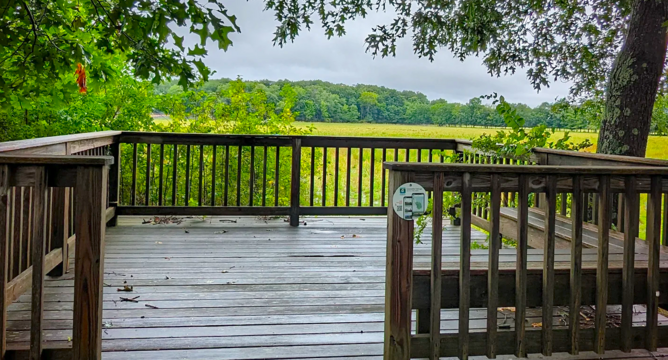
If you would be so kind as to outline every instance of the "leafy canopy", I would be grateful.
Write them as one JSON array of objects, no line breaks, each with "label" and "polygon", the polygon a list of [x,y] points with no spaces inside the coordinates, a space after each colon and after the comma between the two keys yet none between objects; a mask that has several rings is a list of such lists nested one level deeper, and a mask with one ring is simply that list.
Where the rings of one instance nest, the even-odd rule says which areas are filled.
[{"label": "leafy canopy", "polygon": [[614,57],[621,45],[625,25],[630,12],[630,0],[612,1],[585,0],[581,1],[541,0],[496,1],[492,0],[422,0],[266,0],[266,8],[275,11],[278,24],[273,42],[281,46],[292,40],[304,29],[310,30],[315,21],[319,20],[327,37],[342,36],[345,32],[345,22],[360,17],[364,17],[372,11],[393,11],[396,15],[391,22],[374,27],[366,39],[367,49],[374,55],[386,56],[396,54],[397,40],[412,35],[414,53],[432,59],[440,48],[448,48],[457,58],[464,59],[469,56],[481,56],[490,74],[497,76],[507,73],[513,73],[520,67],[525,67],[531,84],[537,89],[547,86],[553,78],[574,81],[573,94],[584,94],[601,89]]},{"label": "leafy canopy", "polygon": [[[0,25],[0,104],[9,101],[17,102],[35,98],[43,94],[54,96],[63,101],[63,94],[71,94],[77,91],[73,76],[78,63],[83,64],[87,75],[97,85],[116,79],[128,69],[138,78],[158,83],[169,77],[178,77],[180,85],[186,86],[200,76],[206,80],[210,72],[201,59],[207,53],[203,46],[210,40],[217,44],[219,48],[226,49],[232,44],[228,34],[239,31],[235,17],[228,14],[222,0],[210,0],[206,3],[193,0],[4,0],[0,6],[0,11],[3,21]],[[198,35],[200,42],[188,49],[183,43],[184,37],[177,34],[187,31]]]}]

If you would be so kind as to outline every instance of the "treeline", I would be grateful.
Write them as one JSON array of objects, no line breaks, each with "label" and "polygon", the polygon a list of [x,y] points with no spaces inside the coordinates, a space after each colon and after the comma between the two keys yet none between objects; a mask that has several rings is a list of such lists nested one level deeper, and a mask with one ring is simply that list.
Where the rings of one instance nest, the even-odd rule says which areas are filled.
[{"label": "treeline", "polygon": [[[318,80],[310,81],[263,80],[245,82],[248,92],[262,91],[266,94],[268,101],[280,106],[281,101],[280,92],[284,85],[290,85],[297,92],[297,100],[292,110],[298,113],[297,120],[319,122],[418,124],[431,124],[453,126],[466,125],[475,126],[504,127],[505,123],[492,104],[485,102],[478,97],[470,99],[466,104],[445,101],[444,99],[430,100],[422,93],[411,91],[400,91],[379,86],[358,84],[354,85],[335,84]],[[549,127],[577,129],[596,128],[600,114],[600,107],[585,108],[572,106],[564,100],[553,103],[545,102],[533,108],[525,104],[511,104],[525,120],[528,127],[544,124]],[[197,89],[209,93],[219,93],[227,88],[232,79],[209,80]],[[175,83],[167,83],[156,87],[157,94],[174,94],[182,92],[181,87]]]}]

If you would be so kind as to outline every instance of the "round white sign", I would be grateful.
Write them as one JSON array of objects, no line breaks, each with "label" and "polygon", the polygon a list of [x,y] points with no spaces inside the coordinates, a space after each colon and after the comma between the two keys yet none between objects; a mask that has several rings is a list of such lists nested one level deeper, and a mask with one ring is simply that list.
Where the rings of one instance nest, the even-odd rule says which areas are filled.
[{"label": "round white sign", "polygon": [[420,216],[425,213],[427,205],[427,195],[425,190],[420,184],[410,182],[403,184],[397,188],[393,196],[392,203],[395,213],[402,218],[407,220],[411,220]]}]

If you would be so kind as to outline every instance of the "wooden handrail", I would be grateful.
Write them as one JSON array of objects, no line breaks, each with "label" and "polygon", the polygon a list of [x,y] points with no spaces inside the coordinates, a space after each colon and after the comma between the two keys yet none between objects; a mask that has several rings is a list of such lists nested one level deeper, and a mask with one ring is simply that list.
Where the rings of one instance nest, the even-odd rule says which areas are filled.
[{"label": "wooden handrail", "polygon": [[[581,351],[595,351],[600,354],[612,349],[626,351],[641,348],[653,351],[658,347],[668,346],[668,326],[660,326],[657,319],[658,307],[668,305],[668,294],[660,290],[666,286],[667,264],[660,265],[661,195],[668,190],[668,167],[628,166],[605,167],[517,166],[504,165],[385,163],[391,180],[390,195],[405,182],[418,182],[428,190],[461,193],[461,255],[455,271],[452,263],[445,271],[440,271],[441,252],[433,246],[440,243],[441,229],[432,230],[432,269],[413,271],[413,222],[404,219],[388,208],[388,231],[386,289],[385,360],[458,356],[461,360],[476,355],[514,354],[520,357],[539,352],[546,356],[558,351],[567,351],[574,355]],[[555,245],[558,192],[572,194],[572,213],[582,217],[585,193],[597,193],[598,236],[596,261],[583,263],[583,221],[573,218],[570,261],[556,260]],[[622,193],[626,203],[625,211],[628,219],[638,218],[639,193],[648,193],[647,236],[648,255],[637,255],[634,244],[639,231],[637,222],[628,222],[624,229],[623,253],[608,254],[614,193]],[[492,205],[489,209],[491,218],[488,260],[484,269],[478,264],[473,272],[470,258],[472,200],[479,192],[491,192]],[[517,192],[518,215],[516,260],[512,266],[499,264],[501,242],[499,218],[502,191]],[[545,225],[541,266],[536,265],[537,259],[530,260],[527,254],[528,243],[529,197],[531,193],[544,194]],[[439,308],[459,308],[459,325],[457,334],[440,334]],[[469,333],[469,308],[489,306],[485,333]],[[497,306],[514,306],[515,332],[497,330]],[[566,305],[574,311],[566,328],[553,328],[553,307]],[[580,329],[579,313],[581,305],[596,305],[594,330]],[[540,306],[543,320],[538,331],[526,325],[527,308],[531,306]],[[607,305],[621,305],[621,327],[607,328]],[[633,326],[634,304],[647,304],[646,325],[641,327]],[[418,309],[417,335],[411,333],[412,309]],[[433,209],[442,208],[442,196],[433,196]],[[442,212],[433,212],[433,224],[440,227]],[[431,317],[420,316],[425,310]],[[421,321],[431,322],[425,327]]]},{"label": "wooden handrail", "polygon": [[58,136],[30,139],[4,142],[0,143],[0,153],[13,154],[21,154],[62,155],[68,155],[74,153],[101,146],[101,144],[109,144],[116,141],[116,138],[123,133],[120,131],[102,131],[95,132]]},{"label": "wooden handrail", "polygon": [[439,164],[391,162],[385,162],[384,167],[389,170],[402,171],[409,171],[427,173],[445,172],[462,173],[468,172],[473,173],[504,174],[532,174],[536,175],[545,174],[588,175],[599,175],[603,174],[612,175],[633,175],[633,174],[645,176],[656,175],[668,175],[668,167],[651,167],[605,166],[570,166],[518,165],[472,164],[459,164],[455,163]]}]

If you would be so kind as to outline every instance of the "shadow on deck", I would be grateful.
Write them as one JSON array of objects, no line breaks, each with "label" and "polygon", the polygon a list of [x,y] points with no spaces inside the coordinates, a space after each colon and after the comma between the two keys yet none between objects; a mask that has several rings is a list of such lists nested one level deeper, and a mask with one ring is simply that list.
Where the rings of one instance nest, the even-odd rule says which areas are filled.
[{"label": "shadow on deck", "polygon": [[[143,224],[140,217],[121,217],[117,226],[106,230],[103,347],[103,359],[286,359],[290,358],[381,359],[383,351],[383,328],[385,300],[386,222],[385,217],[349,218],[306,218],[299,228],[291,228],[283,219],[233,218],[227,217],[185,218],[181,224]],[[44,337],[48,343],[47,348],[68,347],[72,327],[73,275],[72,270],[64,276],[46,281]],[[30,335],[30,296],[29,292],[9,307],[8,340],[10,349],[27,349]],[[455,267],[459,257],[459,228],[447,224],[443,236],[443,268]],[[415,269],[427,269],[430,261],[429,233],[424,235],[425,244],[415,245]],[[442,311],[442,332],[457,332],[457,309]],[[471,331],[484,331],[486,324],[486,310],[474,308],[471,313]],[[513,312],[503,308],[499,313],[499,328],[512,330]],[[515,249],[501,249],[501,262],[514,262]],[[486,250],[474,250],[472,264],[486,262]],[[540,322],[540,309],[528,309],[527,313],[530,323]],[[542,262],[542,250],[529,250],[529,261]],[[563,315],[557,307],[554,318],[555,326],[563,325]],[[566,250],[557,250],[557,261],[568,261]],[[473,240],[483,241],[487,235],[473,230]],[[624,358],[646,356],[647,352],[623,354]],[[639,305],[637,319],[644,322],[644,311]],[[585,249],[585,258],[595,255],[595,249]],[[611,261],[622,255],[612,250]],[[614,359],[615,351],[605,356]]]}]

